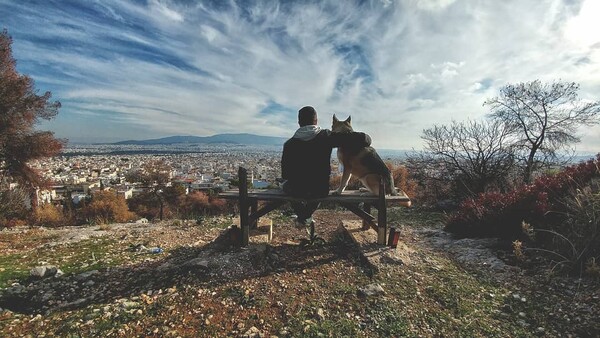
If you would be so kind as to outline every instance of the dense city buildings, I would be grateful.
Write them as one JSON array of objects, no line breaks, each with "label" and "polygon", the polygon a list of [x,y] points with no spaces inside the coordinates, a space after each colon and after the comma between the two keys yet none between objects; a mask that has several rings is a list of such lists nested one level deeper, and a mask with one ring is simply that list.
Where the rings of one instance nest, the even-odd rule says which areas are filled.
[{"label": "dense city buildings", "polygon": [[143,169],[149,163],[160,161],[168,166],[170,181],[168,185],[179,184],[186,188],[187,193],[197,190],[219,190],[228,189],[231,181],[237,180],[237,172],[239,165],[247,168],[252,175],[254,188],[265,188],[274,184],[276,179],[280,176],[280,151],[277,147],[230,145],[188,145],[119,146],[115,145],[77,145],[68,147],[62,155],[38,161],[32,165],[51,183],[46,187],[39,189],[37,193],[38,203],[62,203],[68,195],[76,205],[83,198],[98,190],[113,190],[127,199],[147,188],[138,182],[129,182],[126,174]]},{"label": "dense city buildings", "polygon": [[[198,190],[210,190],[217,191],[228,189],[231,183],[237,181],[237,173],[240,166],[245,167],[251,175],[254,188],[265,188],[277,185],[276,181],[281,175],[280,163],[281,157],[281,147],[271,146],[224,144],[184,144],[162,145],[122,145],[103,144],[99,145],[69,145],[61,155],[34,162],[33,166],[51,183],[46,187],[37,190],[37,200],[39,204],[48,203],[63,204],[66,198],[70,198],[75,204],[99,190],[111,190],[127,199],[152,187],[145,187],[141,183],[127,181],[128,173],[143,170],[144,166],[150,163],[161,161],[169,168],[170,185],[177,184],[183,186],[188,193]],[[331,163],[333,175],[338,173],[338,164],[334,152]],[[395,162],[393,157],[386,156],[384,160]]]}]

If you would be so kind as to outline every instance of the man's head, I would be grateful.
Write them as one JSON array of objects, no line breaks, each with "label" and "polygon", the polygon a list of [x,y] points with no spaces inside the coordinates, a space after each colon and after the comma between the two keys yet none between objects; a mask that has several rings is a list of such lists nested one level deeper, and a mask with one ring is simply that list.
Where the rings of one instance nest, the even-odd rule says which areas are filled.
[{"label": "man's head", "polygon": [[308,125],[317,125],[317,113],[315,109],[311,106],[306,106],[302,108],[301,108],[298,113],[298,122],[300,127],[302,127]]}]

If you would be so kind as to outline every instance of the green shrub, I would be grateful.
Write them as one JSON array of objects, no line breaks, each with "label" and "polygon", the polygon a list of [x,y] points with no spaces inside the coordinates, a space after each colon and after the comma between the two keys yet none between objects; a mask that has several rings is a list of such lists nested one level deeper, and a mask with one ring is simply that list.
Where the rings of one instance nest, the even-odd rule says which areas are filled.
[{"label": "green shrub", "polygon": [[593,266],[596,261],[600,261],[600,179],[595,179],[587,186],[573,191],[563,199],[563,209],[555,212],[550,213],[553,217],[533,230],[535,244],[548,251],[552,259],[556,261],[558,265],[565,265],[571,270],[580,271],[585,270],[586,265]]}]

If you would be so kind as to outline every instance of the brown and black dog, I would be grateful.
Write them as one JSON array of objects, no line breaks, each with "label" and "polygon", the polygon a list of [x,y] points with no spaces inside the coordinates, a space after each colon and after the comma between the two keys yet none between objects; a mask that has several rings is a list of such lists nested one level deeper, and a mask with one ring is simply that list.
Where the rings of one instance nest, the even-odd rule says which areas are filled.
[{"label": "brown and black dog", "polygon": [[[365,187],[372,193],[378,196],[379,192],[379,183],[382,177],[384,179],[386,194],[399,195],[395,188],[392,175],[390,171],[372,146],[358,148],[349,148],[339,147],[337,151],[337,155],[340,162],[343,166],[343,173],[339,188],[333,193],[337,195],[342,193],[346,187],[352,175],[358,178]],[[335,115],[333,117],[332,132],[341,133],[348,133],[353,131],[351,123],[351,116],[344,121],[339,121]]]}]

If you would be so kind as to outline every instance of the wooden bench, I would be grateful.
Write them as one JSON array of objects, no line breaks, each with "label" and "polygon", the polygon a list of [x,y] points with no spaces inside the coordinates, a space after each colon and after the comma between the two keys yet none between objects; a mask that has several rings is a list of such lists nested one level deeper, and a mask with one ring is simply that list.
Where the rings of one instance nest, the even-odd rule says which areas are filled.
[{"label": "wooden bench", "polygon": [[[334,202],[351,211],[363,220],[363,228],[367,229],[372,226],[377,232],[378,244],[385,245],[387,228],[387,205],[397,205],[410,206],[410,199],[402,192],[397,196],[386,196],[382,179],[380,183],[379,196],[371,195],[365,195],[357,191],[346,191],[340,195],[330,195],[322,198],[306,199],[289,196],[279,189],[248,189],[248,174],[245,168],[239,167],[238,173],[239,181],[239,190],[230,190],[220,193],[219,198],[238,200],[240,213],[241,241],[240,245],[244,247],[248,245],[250,229],[256,227],[259,218],[276,209],[292,201]],[[377,221],[375,217],[371,215],[371,208],[378,210]],[[258,201],[266,202],[259,207]]]}]

